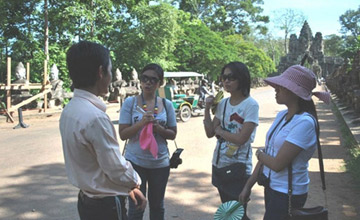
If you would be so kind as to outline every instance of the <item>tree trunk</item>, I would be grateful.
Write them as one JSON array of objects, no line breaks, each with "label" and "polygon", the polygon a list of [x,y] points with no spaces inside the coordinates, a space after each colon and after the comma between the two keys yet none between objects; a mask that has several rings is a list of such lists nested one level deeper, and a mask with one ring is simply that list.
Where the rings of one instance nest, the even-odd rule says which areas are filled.
[{"label": "tree trunk", "polygon": [[48,26],[48,1],[46,0],[44,0],[44,16],[45,22],[44,26],[45,24],[44,30],[45,28],[45,38],[44,36],[45,40],[44,51],[46,58],[47,61],[49,61],[49,54],[48,43],[49,45],[48,40],[48,31],[49,33]]},{"label": "tree trunk", "polygon": [[285,37],[284,41],[285,51],[285,56],[288,52],[287,41],[287,38],[288,34],[286,30],[285,32]]}]

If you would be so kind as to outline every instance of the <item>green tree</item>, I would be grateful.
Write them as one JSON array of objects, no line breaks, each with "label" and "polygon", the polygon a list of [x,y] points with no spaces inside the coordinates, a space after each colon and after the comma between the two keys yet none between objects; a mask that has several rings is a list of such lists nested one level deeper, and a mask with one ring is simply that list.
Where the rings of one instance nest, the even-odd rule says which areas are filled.
[{"label": "green tree", "polygon": [[328,35],[324,37],[324,52],[325,56],[341,56],[345,50],[345,44],[344,39],[340,36],[333,34],[332,35]]},{"label": "green tree", "polygon": [[271,58],[265,54],[265,52],[257,48],[253,43],[243,40],[242,36],[238,35],[230,35],[225,38],[226,43],[230,46],[236,48],[237,52],[238,60],[245,63],[248,67],[252,77],[258,77],[263,78],[267,76],[275,71],[275,65]]},{"label": "green tree", "polygon": [[225,32],[225,34],[237,33],[246,35],[249,34],[251,29],[254,28],[264,35],[267,31],[267,28],[263,25],[269,22],[268,16],[262,15],[263,9],[259,5],[263,4],[263,0],[217,0],[219,1],[211,0],[205,0],[201,1],[191,0],[173,0],[173,3],[177,3],[180,9],[187,12],[192,13],[194,17],[200,19],[212,30],[216,32]]},{"label": "green tree", "polygon": [[116,59],[115,64],[121,68],[122,72],[130,72],[132,68],[141,69],[148,63],[153,62],[160,64],[165,69],[170,69],[177,65],[170,56],[175,49],[175,46],[178,40],[178,36],[181,30],[177,22],[178,12],[174,7],[166,3],[163,3],[158,5],[150,5],[140,4],[132,9],[132,17],[128,21],[128,23],[122,23],[124,29],[116,29],[111,33],[112,40],[119,43],[111,45],[113,49]]},{"label": "green tree", "polygon": [[350,10],[346,11],[343,15],[340,16],[339,20],[342,27],[341,28],[341,32],[345,35],[347,35],[349,32],[353,37],[357,38],[360,34],[360,5],[359,7],[356,11],[354,10]]},{"label": "green tree", "polygon": [[360,5],[359,7],[356,11],[354,10],[350,10],[346,11],[343,15],[341,15],[339,19],[341,26],[341,30],[343,34],[343,38],[345,43],[345,51],[342,53],[343,57],[348,58],[353,58],[357,52],[360,48]]},{"label": "green tree", "polygon": [[276,66],[279,64],[281,57],[286,55],[285,52],[284,48],[283,39],[274,37],[270,34],[268,34],[262,37],[258,37],[253,40],[255,46],[260,49],[264,51],[266,55],[270,57]]},{"label": "green tree", "polygon": [[179,42],[176,46],[176,50],[174,52],[174,56],[179,64],[176,70],[185,71],[194,71],[202,73],[209,76],[215,80],[219,74],[221,69],[226,63],[236,59],[236,54],[232,47],[225,44],[221,36],[220,36],[215,32],[211,31],[201,20],[197,19],[190,20],[190,13],[183,13],[183,16],[180,22],[183,32],[179,37]]}]

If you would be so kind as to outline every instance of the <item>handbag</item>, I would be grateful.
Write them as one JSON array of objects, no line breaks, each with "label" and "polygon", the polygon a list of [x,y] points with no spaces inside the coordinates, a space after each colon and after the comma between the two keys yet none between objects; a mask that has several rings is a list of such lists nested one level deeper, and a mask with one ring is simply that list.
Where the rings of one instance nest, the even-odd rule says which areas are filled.
[{"label": "handbag", "polygon": [[215,177],[216,180],[214,185],[217,187],[223,186],[229,184],[236,182],[242,181],[246,176],[246,165],[243,163],[237,162],[239,163],[234,163],[228,166],[220,168],[218,168],[215,166],[213,166],[213,173]]},{"label": "handbag", "polygon": [[[328,220],[328,211],[325,207],[321,206],[318,206],[310,208],[292,208],[291,204],[292,190],[292,165],[291,162],[288,168],[288,199],[289,204],[288,213],[288,220]],[[323,160],[320,142],[319,139],[319,131],[318,126],[316,120],[314,120],[315,122],[317,140],[318,154],[319,163],[320,169],[320,174],[322,182],[322,188],[324,192],[324,195],[326,195],[325,193],[326,188],[325,183],[325,178],[324,171]],[[326,201],[326,196],[325,197],[325,203]]]}]

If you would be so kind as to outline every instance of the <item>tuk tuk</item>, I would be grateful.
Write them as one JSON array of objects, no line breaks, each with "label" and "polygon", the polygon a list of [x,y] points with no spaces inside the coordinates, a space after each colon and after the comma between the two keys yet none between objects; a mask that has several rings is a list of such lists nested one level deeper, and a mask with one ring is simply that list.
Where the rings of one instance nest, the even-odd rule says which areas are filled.
[{"label": "tuk tuk", "polygon": [[[204,109],[199,106],[199,95],[195,93],[199,87],[199,83],[204,76],[202,74],[194,72],[165,72],[164,77],[166,81],[165,85],[160,87],[158,91],[160,97],[165,98],[171,101],[175,110],[177,116],[181,121],[185,122],[189,120],[191,116],[202,115],[204,114]],[[172,84],[172,80],[179,83],[175,85]]]}]

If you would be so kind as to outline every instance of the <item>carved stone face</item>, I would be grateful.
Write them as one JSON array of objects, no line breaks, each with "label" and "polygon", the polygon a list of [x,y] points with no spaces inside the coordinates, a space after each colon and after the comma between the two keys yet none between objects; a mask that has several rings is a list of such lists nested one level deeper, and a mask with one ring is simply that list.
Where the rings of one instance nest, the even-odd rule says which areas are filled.
[{"label": "carved stone face", "polygon": [[21,63],[23,62],[19,62],[19,63],[16,68],[15,71],[16,77],[18,80],[25,79],[26,79],[26,69],[25,69],[23,64]]}]

